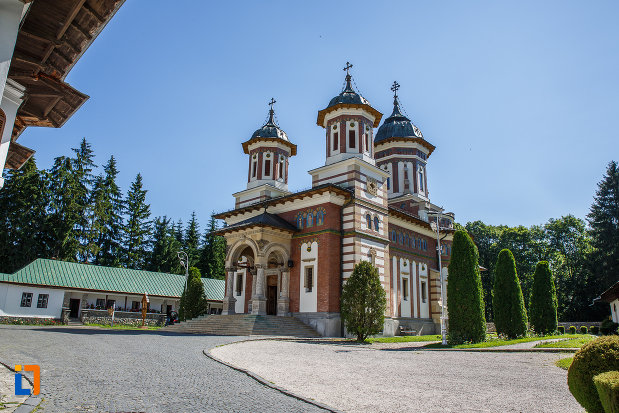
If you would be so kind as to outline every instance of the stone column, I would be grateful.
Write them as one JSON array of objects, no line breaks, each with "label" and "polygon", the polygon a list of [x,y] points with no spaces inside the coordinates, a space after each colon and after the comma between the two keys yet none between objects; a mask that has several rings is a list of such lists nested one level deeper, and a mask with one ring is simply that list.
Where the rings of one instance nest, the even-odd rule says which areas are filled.
[{"label": "stone column", "polygon": [[226,294],[223,303],[223,308],[222,315],[230,315],[235,314],[235,306],[236,300],[233,294],[233,288],[234,278],[236,271],[236,267],[226,267],[227,277]]},{"label": "stone column", "polygon": [[256,264],[256,276],[255,278],[256,282],[256,286],[254,294],[252,298],[252,314],[261,315],[266,315],[266,298],[264,292],[265,285],[265,281],[264,266],[260,264]]},{"label": "stone column", "polygon": [[290,316],[289,309],[289,279],[290,273],[288,269],[281,271],[281,292],[280,297],[277,304],[277,316]]}]

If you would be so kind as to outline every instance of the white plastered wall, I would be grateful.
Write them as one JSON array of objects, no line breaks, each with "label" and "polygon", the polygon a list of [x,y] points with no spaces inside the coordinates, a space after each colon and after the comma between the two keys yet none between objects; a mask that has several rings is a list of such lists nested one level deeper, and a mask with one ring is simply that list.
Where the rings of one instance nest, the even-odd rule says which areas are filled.
[{"label": "white plastered wall", "polygon": [[[426,264],[420,262],[419,267],[419,288],[420,310],[420,318],[429,318],[429,287],[428,268]],[[426,298],[425,303],[422,298],[424,289]],[[423,286],[425,282],[425,288]]]},{"label": "white plastered wall", "polygon": [[[60,318],[64,295],[64,290],[60,289],[42,288],[16,284],[0,283],[0,316],[32,317],[45,318]],[[21,307],[22,293],[32,293],[31,307]],[[39,294],[48,294],[48,301],[47,308],[37,308],[38,298]]]},{"label": "white plastered wall", "polygon": [[[304,242],[301,246],[301,266],[299,274],[300,278],[299,283],[300,288],[299,309],[300,312],[317,312],[317,291],[318,287],[317,283],[318,267],[318,243],[314,241],[310,244]],[[306,291],[305,284],[305,279],[306,267],[313,266],[313,286],[312,291]],[[310,251],[308,251],[308,244],[310,247]]]},{"label": "white plastered wall", "polygon": [[[400,267],[400,287],[401,317],[411,317],[411,275],[411,265],[409,260],[401,258],[399,263]],[[404,290],[405,286],[405,279],[407,284],[406,291]]]}]

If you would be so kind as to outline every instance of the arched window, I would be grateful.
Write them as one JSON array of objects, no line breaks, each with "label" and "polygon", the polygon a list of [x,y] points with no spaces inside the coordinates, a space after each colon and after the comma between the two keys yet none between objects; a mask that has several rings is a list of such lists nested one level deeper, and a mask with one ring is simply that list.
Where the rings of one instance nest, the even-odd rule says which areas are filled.
[{"label": "arched window", "polygon": [[368,228],[370,231],[372,228],[372,222],[371,215],[368,213],[366,216],[367,229]]},{"label": "arched window", "polygon": [[379,219],[376,215],[374,218],[374,223],[375,231],[379,231]]},{"label": "arched window", "polygon": [[395,243],[396,239],[396,231],[394,230],[392,230],[392,241],[394,241]]},{"label": "arched window", "polygon": [[308,228],[313,226],[313,215],[311,211],[307,213],[307,226]]},{"label": "arched window", "polygon": [[401,231],[399,234],[399,243],[402,244],[403,244],[403,234]]},{"label": "arched window", "polygon": [[420,192],[425,192],[424,187],[424,176],[423,167],[419,167],[419,188]]}]

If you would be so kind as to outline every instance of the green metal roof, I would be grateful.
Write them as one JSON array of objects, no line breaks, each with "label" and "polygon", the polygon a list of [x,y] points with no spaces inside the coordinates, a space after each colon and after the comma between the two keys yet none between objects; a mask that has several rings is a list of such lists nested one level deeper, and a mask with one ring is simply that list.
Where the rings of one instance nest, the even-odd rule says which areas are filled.
[{"label": "green metal roof", "polygon": [[[5,279],[0,274],[0,281],[77,289],[104,291],[138,294],[146,294],[155,296],[180,297],[185,284],[185,277],[181,275],[121,268],[108,267],[45,259],[38,259]],[[225,281],[202,278],[208,300],[223,300]]]}]

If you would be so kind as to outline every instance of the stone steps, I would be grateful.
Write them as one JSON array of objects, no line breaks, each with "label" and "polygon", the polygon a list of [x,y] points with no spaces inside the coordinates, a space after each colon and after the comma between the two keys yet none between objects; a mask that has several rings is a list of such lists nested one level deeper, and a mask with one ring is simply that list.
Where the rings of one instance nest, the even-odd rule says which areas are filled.
[{"label": "stone steps", "polygon": [[219,335],[263,335],[305,337],[321,337],[316,331],[299,320],[292,317],[264,316],[241,314],[235,315],[215,315],[201,316],[197,318],[162,328],[161,331],[196,334]]}]

